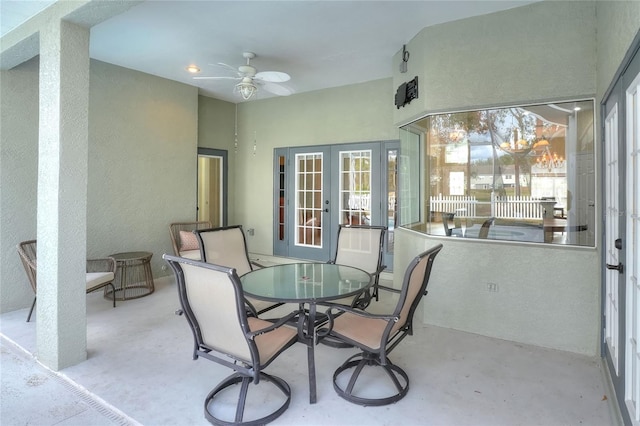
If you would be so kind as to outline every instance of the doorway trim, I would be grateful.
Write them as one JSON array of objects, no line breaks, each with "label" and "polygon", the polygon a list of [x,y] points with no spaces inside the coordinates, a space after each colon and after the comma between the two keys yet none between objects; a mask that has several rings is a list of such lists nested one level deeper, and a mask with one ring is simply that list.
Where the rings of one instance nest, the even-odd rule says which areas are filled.
[{"label": "doorway trim", "polygon": [[[601,264],[602,326],[601,355],[604,359],[603,363],[607,368],[611,384],[615,392],[617,405],[624,424],[638,424],[639,403],[637,381],[640,374],[629,366],[630,358],[637,349],[628,347],[630,334],[637,336],[638,330],[629,329],[630,324],[637,325],[640,315],[639,311],[631,312],[629,308],[637,309],[637,304],[630,304],[632,296],[628,287],[629,277],[627,256],[629,247],[628,230],[631,225],[628,220],[629,214],[627,210],[630,206],[626,187],[629,183],[626,175],[631,171],[626,159],[631,156],[627,146],[627,90],[633,79],[640,74],[640,31],[636,35],[604,95],[600,104],[600,118],[601,152],[606,153],[606,130],[605,126],[608,115],[607,106],[614,102],[618,105],[618,155],[620,171],[620,185],[619,198],[620,208],[626,213],[620,216],[620,227],[617,238],[623,238],[620,248],[619,259],[625,263],[619,277],[617,304],[619,309],[619,318],[617,330],[618,338],[618,371],[616,371],[612,357],[608,352],[607,341],[608,326],[607,311],[607,274],[611,271],[606,268],[607,260],[607,249],[602,249]],[[601,176],[602,196],[607,198],[606,173],[606,155],[602,155],[601,165],[603,172]],[[613,238],[607,232],[605,203],[603,203],[602,236],[606,246],[607,238]],[[630,381],[635,381],[636,387],[632,389]],[[638,368],[636,363],[633,367]]]},{"label": "doorway trim", "polygon": [[[221,226],[227,226],[228,216],[228,151],[214,148],[205,148],[197,147],[197,157],[222,157],[222,188],[219,189],[222,191],[222,222]],[[197,192],[200,185],[196,184],[196,218],[197,220],[199,207],[198,203],[199,197]],[[200,179],[199,171],[197,171],[197,179]]]}]

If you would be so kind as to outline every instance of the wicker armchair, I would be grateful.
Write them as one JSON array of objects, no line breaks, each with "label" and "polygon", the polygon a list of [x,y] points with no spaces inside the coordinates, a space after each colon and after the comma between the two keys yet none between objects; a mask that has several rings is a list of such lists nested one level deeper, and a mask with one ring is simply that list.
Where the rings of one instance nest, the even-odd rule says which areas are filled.
[{"label": "wicker armchair", "polygon": [[170,235],[175,256],[185,257],[197,260],[200,260],[200,251],[197,238],[193,233],[194,230],[207,229],[213,227],[210,221],[196,221],[194,222],[181,222],[171,223],[169,226]]},{"label": "wicker armchair", "polygon": [[[86,268],[86,294],[110,285],[114,295],[115,291],[113,283],[115,277],[116,263],[112,257],[100,259],[87,259]],[[18,252],[34,294],[35,295],[26,321],[29,322],[35,306],[37,298],[37,244],[36,240],[28,240],[20,243],[17,247]],[[115,308],[116,302],[114,297],[113,302],[113,307]]]}]

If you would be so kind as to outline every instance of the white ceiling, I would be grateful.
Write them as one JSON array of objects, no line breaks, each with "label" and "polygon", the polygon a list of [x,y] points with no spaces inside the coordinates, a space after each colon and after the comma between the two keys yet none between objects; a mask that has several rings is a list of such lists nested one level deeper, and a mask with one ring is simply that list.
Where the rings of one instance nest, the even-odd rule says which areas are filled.
[{"label": "white ceiling", "polygon": [[0,0],[0,36],[4,36],[8,32],[13,29],[55,2],[55,0],[43,1],[39,1],[35,0],[31,1],[21,0]]},{"label": "white ceiling", "polygon": [[[234,76],[232,72],[215,64],[221,62],[236,67],[244,63],[242,51],[252,51],[258,55],[251,63],[260,71],[284,71],[292,77],[287,86],[298,93],[392,77],[392,57],[425,27],[525,5],[537,0],[463,1],[277,1],[269,0],[247,1],[165,1],[147,0],[116,16],[91,28],[91,58],[199,87],[202,94],[233,102],[242,100],[233,92],[234,80],[194,80],[184,67],[193,63],[201,68],[200,76]],[[2,35],[23,22],[27,17],[52,3],[48,1],[0,0],[2,9]],[[259,91],[257,99],[275,96],[263,91]]]}]

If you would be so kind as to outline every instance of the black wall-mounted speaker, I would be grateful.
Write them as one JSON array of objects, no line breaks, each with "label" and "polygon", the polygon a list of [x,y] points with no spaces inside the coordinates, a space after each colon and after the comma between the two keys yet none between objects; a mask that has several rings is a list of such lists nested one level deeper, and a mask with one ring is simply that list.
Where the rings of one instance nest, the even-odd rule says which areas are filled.
[{"label": "black wall-mounted speaker", "polygon": [[395,97],[395,104],[397,108],[403,107],[414,99],[418,99],[418,77],[416,76],[413,80],[401,84],[398,88]]}]

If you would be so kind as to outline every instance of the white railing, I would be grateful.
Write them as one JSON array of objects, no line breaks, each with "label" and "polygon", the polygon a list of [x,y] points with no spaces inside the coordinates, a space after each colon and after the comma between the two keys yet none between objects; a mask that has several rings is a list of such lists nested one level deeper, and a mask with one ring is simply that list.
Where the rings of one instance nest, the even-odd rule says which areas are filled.
[{"label": "white railing", "polygon": [[[528,196],[499,196],[492,194],[490,205],[490,216],[497,218],[506,218],[510,219],[514,218],[527,219],[542,219],[543,215],[543,209],[539,199]],[[446,196],[440,195],[430,197],[430,211],[436,211],[453,213],[462,216],[471,217],[475,217],[478,204],[480,204],[474,196],[464,196],[452,195]]]},{"label": "white railing", "polygon": [[497,196],[492,193],[491,202],[491,216],[498,218],[511,218],[534,219],[542,219],[543,215],[543,209],[539,199],[533,198],[529,196]]},{"label": "white railing", "polygon": [[348,203],[348,209],[352,210],[361,211],[370,211],[371,207],[371,199],[370,194],[363,194],[359,195],[353,194],[349,194]]},{"label": "white railing", "polygon": [[472,217],[476,217],[476,207],[478,202],[474,196],[464,196],[454,195],[444,196],[440,194],[436,197],[430,197],[430,210],[444,212],[457,213],[462,216]]},{"label": "white railing", "polygon": [[[370,194],[363,194],[359,195],[353,194],[349,194],[348,203],[348,207],[350,210],[354,210],[371,211],[371,198]],[[396,202],[395,193],[390,193],[388,196],[388,203],[389,209],[393,209]]]},{"label": "white railing", "polygon": [[[497,218],[543,219],[543,208],[540,203],[540,199],[527,196],[498,196],[492,193],[491,197],[490,216]],[[476,217],[478,204],[488,204],[485,202],[478,202],[475,196],[468,196],[452,195],[446,196],[440,195],[430,197],[430,211],[448,212],[467,217]],[[362,195],[350,194],[348,201],[348,208],[352,210],[363,211],[370,211],[371,205],[370,194],[362,194]],[[389,195],[389,206],[393,206],[395,202],[395,195]]]}]

